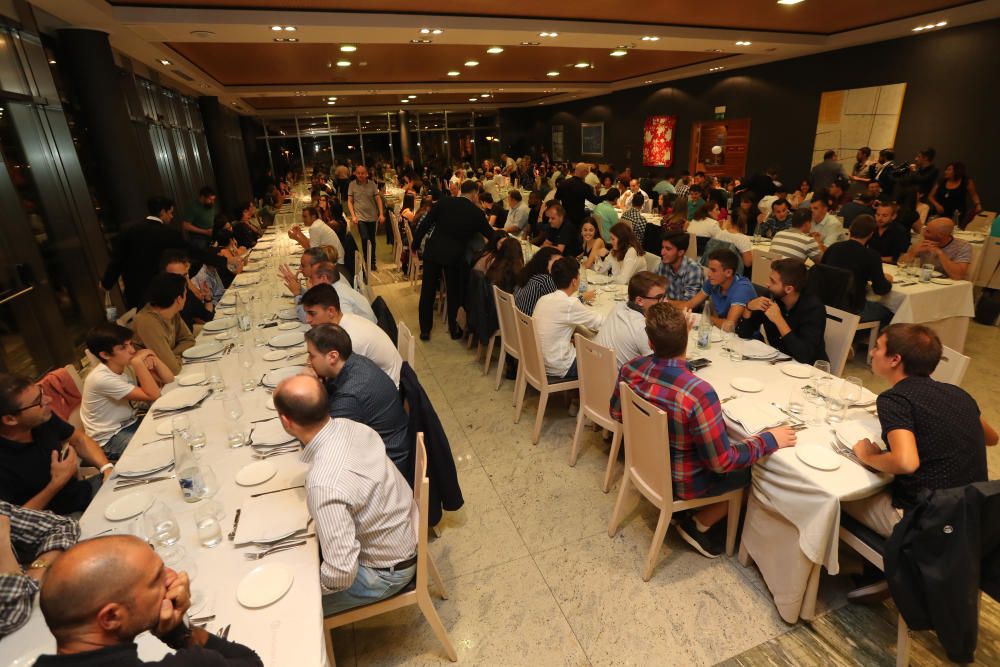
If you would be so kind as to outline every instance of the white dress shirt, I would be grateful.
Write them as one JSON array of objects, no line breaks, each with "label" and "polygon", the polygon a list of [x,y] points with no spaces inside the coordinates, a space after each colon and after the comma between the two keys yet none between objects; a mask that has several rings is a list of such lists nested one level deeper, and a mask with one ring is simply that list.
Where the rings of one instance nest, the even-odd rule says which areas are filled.
[{"label": "white dress shirt", "polygon": [[811,231],[819,234],[824,245],[828,247],[834,243],[847,238],[841,220],[832,214],[828,213],[820,223],[813,223]]},{"label": "white dress shirt", "polygon": [[345,419],[331,419],[306,446],[300,459],[309,465],[305,483],[308,509],[314,521],[321,552],[320,581],[322,594],[345,590],[355,581],[359,564],[373,568],[389,568],[414,556],[416,552],[416,534],[412,522],[413,496],[409,485],[386,454],[382,438],[368,426]]},{"label": "white dress shirt", "polygon": [[645,328],[645,317],[643,313],[635,309],[625,302],[619,302],[605,320],[595,339],[595,342],[614,351],[618,370],[632,359],[652,354]]},{"label": "white dress shirt", "polygon": [[391,378],[398,388],[402,363],[401,355],[386,333],[377,325],[360,316],[344,312],[339,325],[347,332],[351,339],[352,350],[370,359]]},{"label": "white dress shirt", "polygon": [[544,359],[546,374],[552,377],[564,377],[576,359],[576,351],[571,339],[578,326],[583,326],[593,330],[599,330],[604,319],[594,308],[584,305],[576,295],[570,296],[558,288],[555,292],[545,295],[538,300],[533,313],[538,340],[538,345]]},{"label": "white dress shirt", "polygon": [[337,282],[333,285],[337,292],[341,302],[341,309],[345,314],[349,313],[361,316],[373,323],[377,323],[377,319],[371,306],[365,297],[352,286],[342,272]]},{"label": "white dress shirt", "polygon": [[508,214],[505,224],[505,227],[517,226],[519,230],[523,230],[528,223],[529,207],[523,201],[517,203],[517,205],[510,208]]},{"label": "white dress shirt", "polygon": [[317,219],[307,228],[310,247],[332,246],[337,250],[338,258],[337,264],[342,265],[344,262],[345,251],[341,242],[335,231],[328,226],[324,221]]},{"label": "white dress shirt", "polygon": [[613,284],[627,284],[634,274],[640,271],[646,270],[645,253],[641,259],[634,248],[630,247],[621,262],[610,252],[596,263],[593,270],[598,273],[606,273],[610,270]]}]

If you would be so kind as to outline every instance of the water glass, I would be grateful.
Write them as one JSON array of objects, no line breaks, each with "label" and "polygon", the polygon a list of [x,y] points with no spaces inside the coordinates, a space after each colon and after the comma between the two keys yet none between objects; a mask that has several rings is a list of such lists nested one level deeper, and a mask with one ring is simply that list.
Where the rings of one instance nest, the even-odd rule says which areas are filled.
[{"label": "water glass", "polygon": [[744,344],[743,339],[734,334],[730,341],[729,358],[734,362],[742,362],[744,358],[742,351]]},{"label": "water glass", "polygon": [[189,416],[185,414],[173,416],[171,422],[171,429],[172,433],[185,433],[189,434],[191,425]]},{"label": "water glass", "polygon": [[207,505],[199,505],[194,514],[195,522],[197,529],[199,541],[203,547],[210,548],[219,545],[222,541],[222,529],[212,507]]},{"label": "water glass", "polygon": [[797,389],[792,389],[789,394],[787,408],[792,414],[799,415],[805,410],[806,401],[802,392]]},{"label": "water glass", "polygon": [[189,420],[188,433],[190,445],[193,450],[203,448],[207,443],[207,438],[203,427],[195,417],[190,417]]},{"label": "water glass", "polygon": [[149,542],[155,545],[166,546],[173,545],[179,541],[181,534],[179,525],[176,518],[170,509],[162,501],[156,500],[145,512],[143,518],[147,537]]},{"label": "water glass", "polygon": [[213,399],[217,400],[221,398],[222,394],[225,390],[225,380],[218,361],[213,361],[205,364],[205,371],[206,381],[213,391]]},{"label": "water glass", "polygon": [[933,275],[934,269],[935,268],[934,264],[923,264],[920,269],[919,281],[925,283],[930,281]]},{"label": "water glass", "polygon": [[242,446],[245,442],[245,434],[239,421],[243,414],[243,410],[242,405],[238,397],[234,393],[226,392],[223,398],[223,404],[224,414],[227,421],[227,441],[230,447],[234,448]]},{"label": "water glass", "polygon": [[198,608],[201,604],[203,599],[200,592],[194,588],[193,584],[198,572],[197,567],[194,562],[187,554],[186,550],[181,545],[174,545],[170,546],[165,546],[157,550],[165,566],[170,568],[177,572],[185,572],[192,583],[190,591],[192,608]]},{"label": "water glass", "polygon": [[826,399],[826,419],[827,423],[834,424],[842,422],[845,417],[848,403],[842,396],[835,392],[832,392]]},{"label": "water glass", "polygon": [[852,376],[848,376],[844,381],[841,387],[841,395],[848,407],[860,403],[863,393],[862,379]]},{"label": "water glass", "polygon": [[730,356],[730,352],[734,336],[734,327],[732,323],[728,321],[724,321],[720,327],[721,333],[721,347],[723,352],[723,356],[727,358]]},{"label": "water glass", "polygon": [[257,388],[259,380],[250,368],[242,367],[240,370],[241,385],[243,392],[250,392]]}]

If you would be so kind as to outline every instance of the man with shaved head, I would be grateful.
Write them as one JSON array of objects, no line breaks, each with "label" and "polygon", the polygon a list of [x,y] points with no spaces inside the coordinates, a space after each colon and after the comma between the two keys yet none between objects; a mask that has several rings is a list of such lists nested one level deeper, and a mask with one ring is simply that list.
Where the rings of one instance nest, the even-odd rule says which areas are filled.
[{"label": "man with shaved head", "polygon": [[602,198],[596,194],[594,187],[584,181],[590,170],[588,164],[580,162],[576,166],[573,176],[564,180],[556,189],[555,199],[561,203],[565,210],[567,218],[578,228],[585,216],[585,201],[589,201],[595,205],[602,203]]},{"label": "man with shaved head", "polygon": [[[260,667],[263,663],[255,652],[245,646],[216,637],[199,628],[189,628],[183,618],[190,605],[189,575],[165,567],[161,559],[144,541],[132,536],[107,536],[84,541],[65,551],[50,567],[41,589],[40,606],[46,622],[57,643],[57,655],[42,655],[34,665],[38,667],[71,665],[102,666],[160,665],[175,667]],[[139,659],[135,637],[147,630],[177,652],[157,662],[145,662]]]},{"label": "man with shaved head", "polygon": [[942,272],[952,279],[961,280],[966,279],[972,259],[972,249],[969,243],[953,236],[954,224],[949,218],[935,218],[926,224],[923,231],[923,238],[918,242],[900,259],[909,262],[916,260],[920,264],[933,264],[935,269]]},{"label": "man with shaved head", "polygon": [[367,426],[344,418],[331,419],[327,411],[327,392],[315,377],[297,376],[281,381],[274,393],[274,403],[284,430],[306,445],[300,459],[309,465],[305,483],[309,511],[314,521],[321,552],[320,578],[324,616],[390,597],[403,589],[414,577],[416,570],[416,540],[411,519],[414,503],[412,492],[403,476],[387,456],[382,440],[376,432]]}]

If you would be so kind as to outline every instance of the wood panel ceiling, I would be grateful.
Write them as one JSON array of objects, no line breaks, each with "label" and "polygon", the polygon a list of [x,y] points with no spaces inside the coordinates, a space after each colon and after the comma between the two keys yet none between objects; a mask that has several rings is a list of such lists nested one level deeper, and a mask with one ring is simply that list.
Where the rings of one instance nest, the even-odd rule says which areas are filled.
[{"label": "wood panel ceiling", "polygon": [[658,0],[625,4],[606,0],[575,0],[571,2],[539,2],[535,0],[505,0],[501,2],[471,2],[467,0],[367,0],[364,4],[353,0],[167,0],[108,0],[111,5],[124,6],[212,9],[247,9],[289,11],[389,12],[407,14],[548,19],[641,23],[665,25],[831,34],[972,3],[960,0],[896,0],[877,2],[866,0],[808,0],[795,5],[780,5],[774,0],[714,0],[710,2],[693,2],[689,0]]},{"label": "wood panel ceiling", "polygon": [[[290,109],[313,109],[330,107],[329,113],[337,113],[346,108],[385,106],[400,108],[404,104],[412,106],[464,104],[475,98],[484,105],[510,104],[534,101],[544,99],[547,95],[535,93],[511,93],[503,92],[489,93],[489,97],[481,97],[489,91],[469,93],[443,93],[429,94],[421,88],[415,98],[411,99],[405,94],[337,94],[334,106],[327,104],[328,97],[312,95],[302,96],[286,96],[250,97],[244,98],[257,110]],[[402,99],[409,99],[406,103],[402,103]]]}]

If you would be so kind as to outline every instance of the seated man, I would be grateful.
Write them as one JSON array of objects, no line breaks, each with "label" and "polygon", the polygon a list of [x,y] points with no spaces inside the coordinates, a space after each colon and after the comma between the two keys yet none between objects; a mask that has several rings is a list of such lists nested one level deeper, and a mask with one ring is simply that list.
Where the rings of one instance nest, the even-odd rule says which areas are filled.
[{"label": "seated man", "polygon": [[[188,627],[185,617],[191,603],[189,575],[168,569],[149,545],[135,536],[105,536],[87,540],[70,547],[51,566],[41,588],[40,607],[48,627],[56,641],[56,654],[40,656],[35,667],[54,667],[73,665],[103,666],[140,665],[261,667],[263,663],[254,651],[243,645],[220,638],[199,627]],[[177,652],[155,662],[141,661],[134,638],[147,631]]]},{"label": "seated man", "polygon": [[187,285],[184,277],[169,273],[159,273],[152,281],[147,292],[148,303],[137,313],[133,321],[134,341],[145,348],[153,351],[172,373],[177,374],[182,366],[182,353],[195,345],[194,336],[180,315],[186,301]]},{"label": "seated man", "polygon": [[858,195],[855,199],[844,204],[839,211],[844,223],[849,227],[857,215],[874,215],[874,199],[869,193],[863,193]]},{"label": "seated man", "polygon": [[823,264],[847,270],[854,274],[854,293],[850,299],[853,306],[852,311],[860,314],[862,322],[881,321],[881,326],[885,326],[892,320],[894,313],[883,304],[866,299],[869,282],[875,295],[884,295],[892,290],[892,276],[883,272],[882,264],[877,252],[866,246],[874,235],[876,224],[871,215],[858,215],[850,226],[850,239],[833,244],[822,256]]},{"label": "seated man", "polygon": [[599,330],[603,321],[601,314],[583,304],[577,295],[579,284],[579,263],[573,257],[562,257],[553,264],[551,274],[556,287],[556,291],[541,297],[536,304],[533,315],[538,345],[545,363],[545,371],[548,376],[560,380],[573,380],[577,378],[576,352],[572,339],[577,327],[582,326],[595,331]]},{"label": "seated man", "polygon": [[812,229],[812,233],[817,242],[823,246],[829,246],[843,239],[844,233],[843,225],[839,219],[830,212],[830,195],[825,190],[814,193],[810,206]]},{"label": "seated man", "polygon": [[288,231],[288,236],[307,249],[316,247],[329,246],[336,248],[338,255],[338,263],[343,264],[345,255],[343,246],[335,231],[319,217],[319,213],[315,207],[310,206],[302,210],[302,222],[308,230],[308,236],[304,233],[299,225],[295,225]]},{"label": "seated man", "polygon": [[803,292],[807,282],[808,271],[801,260],[786,258],[772,262],[768,281],[769,297],[759,297],[748,302],[739,332],[745,337],[758,337],[760,328],[763,327],[770,345],[801,363],[811,365],[818,360],[827,360],[824,336],[826,321],[826,312],[824,304],[812,294]]},{"label": "seated man", "polygon": [[[883,263],[895,264],[901,255],[908,250],[911,242],[910,233],[903,225],[897,222],[897,205],[892,202],[878,202],[875,212],[876,229],[872,237],[868,242],[868,247],[876,251]],[[872,181],[876,186],[878,181]]]},{"label": "seated man", "polygon": [[416,570],[416,542],[411,517],[413,494],[404,477],[386,456],[385,449],[377,433],[367,426],[348,419],[331,419],[327,412],[327,397],[323,386],[313,378],[298,376],[282,381],[274,393],[275,406],[285,430],[306,445],[300,459],[309,466],[305,482],[309,511],[314,520],[321,551],[320,578],[324,616],[391,597],[402,590],[414,577]]},{"label": "seated man", "polygon": [[632,276],[628,284],[628,301],[618,303],[605,319],[595,339],[597,343],[615,351],[616,364],[619,369],[627,362],[639,356],[645,356],[652,353],[645,329],[645,314],[650,306],[663,301],[666,296],[667,279],[648,271],[641,271]]},{"label": "seated man", "polygon": [[676,306],[688,301],[697,295],[704,282],[704,272],[702,268],[697,262],[686,256],[690,243],[690,234],[680,232],[667,235],[662,239],[660,255],[661,263],[657,268],[657,274],[667,279],[667,298]]},{"label": "seated man", "polygon": [[61,552],[76,543],[79,538],[79,527],[76,521],[50,513],[22,508],[0,500],[0,639],[18,629],[28,621],[32,612],[33,600],[46,569]]},{"label": "seated man", "polygon": [[329,412],[331,416],[350,419],[371,427],[382,438],[386,452],[403,474],[407,474],[409,461],[409,449],[407,436],[408,418],[403,408],[397,387],[370,359],[354,350],[352,337],[346,330],[335,324],[324,324],[316,326],[305,334],[310,367],[323,381],[329,396]]},{"label": "seated man", "polygon": [[324,324],[335,324],[345,329],[351,338],[354,351],[370,359],[389,376],[397,387],[402,366],[402,359],[397,349],[384,331],[376,325],[359,316],[342,312],[338,293],[331,285],[319,284],[311,288],[303,295],[301,304],[306,316],[306,321],[312,328]]},{"label": "seated man", "polygon": [[523,202],[523,196],[519,190],[514,189],[509,192],[508,197],[509,208],[504,225],[504,230],[508,233],[516,235],[520,235],[528,224],[530,213],[529,206]]},{"label": "seated man", "polygon": [[972,259],[972,249],[969,243],[953,236],[954,224],[949,218],[935,218],[927,223],[924,228],[921,241],[917,242],[901,259],[911,263],[915,261],[921,265],[932,264],[934,269],[943,273],[952,279],[963,280],[967,278]]},{"label": "seated man", "polygon": [[184,307],[181,312],[181,317],[192,331],[196,323],[202,324],[214,318],[214,299],[212,293],[204,292],[194,284],[190,276],[191,263],[187,253],[183,250],[169,249],[164,252],[161,261],[163,271],[184,277],[187,285],[187,292]]},{"label": "seated man", "polygon": [[[0,373],[0,499],[30,509],[49,510],[58,514],[67,515],[84,511],[102,481],[111,475],[113,468],[99,445],[82,431],[65,422],[52,412],[50,399],[27,377]],[[80,459],[101,471],[86,481],[77,478]]]},{"label": "seated man", "polygon": [[[749,485],[751,464],[779,448],[795,444],[796,434],[790,427],[776,427],[733,444],[727,435],[719,397],[710,385],[687,370],[685,354],[688,341],[688,324],[682,311],[668,304],[655,304],[646,313],[646,330],[654,354],[630,361],[621,368],[618,382],[624,382],[641,397],[667,413],[670,424],[670,471],[675,498],[686,499],[716,496]],[[678,519],[677,527],[681,537],[706,557],[714,558],[724,552],[724,541],[711,528],[727,516],[727,502],[710,505]],[[621,398],[617,382],[610,404],[610,415],[622,421]]]},{"label": "seated man", "polygon": [[687,301],[677,305],[690,310],[694,310],[710,299],[710,306],[712,310],[711,319],[713,325],[721,328],[726,321],[735,326],[740,320],[748,303],[756,297],[756,293],[749,279],[741,275],[735,275],[739,260],[734,252],[724,247],[711,252],[708,257],[707,276],[702,285],[701,291]]},{"label": "seated man", "polygon": [[770,215],[759,225],[757,230],[760,235],[766,238],[772,238],[778,233],[790,228],[792,223],[792,216],[790,204],[785,198],[774,200],[770,208]]},{"label": "seated man", "polygon": [[111,322],[100,323],[86,335],[87,349],[101,362],[87,375],[83,388],[80,415],[85,432],[101,446],[109,460],[117,462],[140,424],[134,403],[151,403],[159,398],[162,386],[174,380],[174,375],[151,349],[136,351],[132,343],[132,330]]},{"label": "seated man", "polygon": [[576,257],[581,253],[581,245],[580,235],[575,225],[566,218],[566,212],[562,205],[557,203],[551,205],[546,209],[545,216],[548,221],[548,226],[542,247],[555,247],[561,255]]},{"label": "seated man", "polygon": [[826,247],[811,234],[812,220],[810,212],[806,210],[796,210],[791,217],[791,227],[775,233],[769,251],[782,256],[801,260],[810,259],[816,262]]},{"label": "seated man", "polygon": [[[325,283],[333,285],[341,299],[345,313],[358,315],[376,324],[377,319],[371,306],[365,297],[354,288],[342,273],[339,265],[329,258],[337,259],[336,250],[330,246],[310,248],[304,252],[301,262],[301,272],[307,281],[307,287]],[[299,320],[305,322],[305,315],[301,305],[301,296],[305,291],[300,284],[298,278],[287,266],[283,266],[280,270],[284,282],[296,299],[296,307]]]}]

